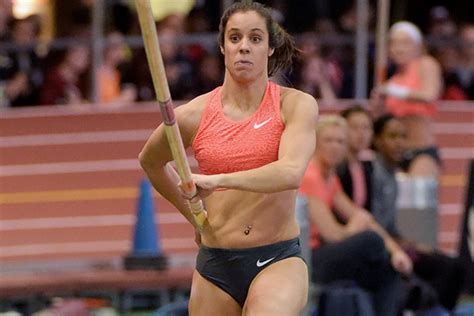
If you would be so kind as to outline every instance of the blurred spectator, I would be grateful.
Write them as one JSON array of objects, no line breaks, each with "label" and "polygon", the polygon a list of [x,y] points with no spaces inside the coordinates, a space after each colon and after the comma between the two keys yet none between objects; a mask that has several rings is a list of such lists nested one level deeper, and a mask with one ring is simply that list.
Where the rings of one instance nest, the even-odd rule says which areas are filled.
[{"label": "blurred spectator", "polygon": [[[178,42],[178,33],[177,29],[166,24],[160,24],[158,30],[158,35],[160,43],[160,49],[165,68],[166,75],[172,98],[176,100],[188,99],[193,97],[192,90],[194,82],[190,80],[192,72],[192,66],[180,49]],[[137,89],[138,99],[142,101],[148,101],[155,99],[155,94],[151,77],[148,65],[145,61],[146,57],[145,51],[142,49],[135,53],[131,65],[127,81],[134,83]]]},{"label": "blurred spectator", "polygon": [[6,41],[8,40],[9,32],[9,26],[10,20],[14,19],[13,18],[12,11],[12,1],[10,0],[0,0],[0,42]]},{"label": "blurred spectator", "polygon": [[194,94],[197,95],[206,93],[212,90],[223,83],[223,64],[220,58],[215,54],[208,53],[201,59],[196,69],[196,74],[194,77],[194,86],[193,90],[195,90]]},{"label": "blurred spectator", "polygon": [[41,89],[40,104],[46,105],[61,104],[79,104],[83,102],[83,94],[79,86],[80,78],[88,68],[90,54],[89,49],[85,44],[80,45],[78,44],[73,47],[68,48],[65,52],[58,65],[46,73],[45,81]]},{"label": "blurred spectator", "polygon": [[[361,107],[355,106],[345,109],[342,114],[348,122],[349,130],[349,156],[348,161],[340,165],[337,170],[339,179],[345,192],[359,206],[363,201],[359,200],[361,195],[367,197],[364,204],[378,222],[405,250],[411,257],[414,264],[415,278],[410,280],[406,285],[408,291],[404,294],[405,298],[403,304],[407,304],[406,309],[417,310],[434,306],[438,302],[442,304],[444,308],[451,310],[454,306],[461,290],[462,268],[457,259],[448,257],[423,245],[405,240],[400,234],[396,224],[397,202],[398,188],[395,176],[404,153],[404,144],[406,140],[406,129],[400,120],[389,114],[381,116],[374,124],[375,130],[375,137],[374,141],[376,152],[375,159],[361,161],[361,153],[365,150],[372,135],[372,128],[369,114]],[[362,165],[362,171],[356,172],[351,169],[357,162]],[[414,286],[419,287],[424,292],[415,293]],[[356,194],[362,191],[366,194]]]},{"label": "blurred spectator", "polygon": [[321,34],[325,36],[332,35],[337,35],[337,32],[335,23],[331,20],[327,18],[323,18],[316,20],[313,27],[316,34]]},{"label": "blurred spectator", "polygon": [[13,44],[17,45],[17,50],[5,54],[1,57],[2,61],[0,65],[0,81],[5,81],[5,95],[11,107],[34,105],[38,103],[39,88],[43,81],[43,72],[41,68],[41,59],[35,51],[35,46],[40,31],[39,16],[32,15],[22,19],[16,19],[11,22],[11,30],[9,39]]},{"label": "blurred spectator", "polygon": [[294,74],[292,78],[294,84],[297,88],[314,96],[319,100],[326,101],[330,104],[335,101],[337,92],[342,83],[342,71],[337,63],[335,59],[322,58],[322,49],[316,37],[316,33],[304,33],[299,40],[298,45],[301,50],[299,59],[295,64]]},{"label": "blurred spectator", "polygon": [[440,98],[443,86],[440,64],[432,57],[423,53],[423,38],[418,28],[410,22],[402,21],[394,24],[391,28],[389,34],[390,41],[389,46],[389,55],[396,67],[395,73],[383,86],[375,88],[372,94],[372,103],[376,112],[385,105],[387,111],[403,119],[404,123],[407,128],[408,150],[403,166],[412,175],[437,177],[439,173],[440,158],[432,128],[432,118],[436,112],[436,101]]},{"label": "blurred spectator", "polygon": [[189,13],[186,18],[185,23],[185,27],[186,33],[192,33],[190,34],[201,33],[206,33],[211,31],[211,27],[206,13],[203,8],[193,8]]},{"label": "blurred spectator", "polygon": [[440,47],[437,47],[434,53],[435,57],[439,61],[442,68],[444,84],[444,90],[441,99],[446,100],[466,100],[468,98],[463,90],[456,73],[460,60],[460,51],[458,46],[452,45],[447,44]]},{"label": "blurred spectator", "polygon": [[159,21],[158,25],[158,29],[171,29],[175,31],[177,35],[181,35],[184,34],[185,30],[185,17],[182,15],[175,14],[171,14],[166,16],[161,20]]},{"label": "blurred spectator", "polygon": [[[433,307],[438,301],[445,309],[452,310],[455,306],[462,288],[464,272],[461,264],[458,259],[447,256],[426,246],[407,240],[400,235],[396,222],[396,203],[398,192],[395,174],[404,152],[404,143],[406,139],[406,131],[402,122],[392,115],[388,114],[381,117],[374,122],[374,146],[376,150],[376,157],[373,162],[372,191],[371,211],[378,223],[388,231],[400,244],[410,256],[413,262],[415,275],[421,279],[417,284],[425,288],[426,292],[417,293],[419,297],[408,297],[408,303],[414,306],[406,306],[412,309],[420,309],[424,307]],[[428,299],[432,300],[430,306],[422,306]],[[429,298],[431,291],[435,295]],[[423,285],[422,281],[427,283]]]},{"label": "blurred spectator", "polygon": [[454,80],[459,86],[462,90],[462,92],[465,96],[465,98],[470,100],[474,100],[474,24],[465,24],[460,30],[460,38],[461,44],[460,55],[458,61],[457,67],[455,69],[453,74]]},{"label": "blurred spectator", "polygon": [[338,21],[340,29],[343,33],[355,34],[357,26],[357,15],[355,2],[354,1],[352,5],[340,15]]},{"label": "blurred spectator", "polygon": [[348,128],[348,150],[346,158],[337,168],[337,174],[341,182],[343,189],[350,199],[359,207],[371,210],[371,197],[372,187],[371,183],[372,169],[372,162],[368,159],[364,159],[363,155],[367,152],[371,144],[373,135],[372,126],[372,119],[369,112],[359,105],[353,105],[340,113],[346,120]]},{"label": "blurred spectator", "polygon": [[[204,34],[210,32],[211,26],[204,10],[195,8],[196,9],[191,10],[186,18],[185,23],[185,29],[187,34]],[[198,41],[188,44],[185,47],[186,56],[190,62],[195,64],[200,62],[198,61],[203,58],[206,53],[206,48],[204,44]]]},{"label": "blurred spectator", "polygon": [[429,20],[429,34],[436,37],[449,38],[455,36],[457,31],[457,27],[454,21],[453,21],[447,8],[443,6],[437,6],[430,9]]},{"label": "blurred spectator", "polygon": [[312,95],[317,99],[330,104],[336,100],[336,95],[329,79],[329,65],[323,61],[319,55],[314,54],[306,57],[302,66],[299,80],[296,85],[297,88]]},{"label": "blurred spectator", "polygon": [[106,38],[106,45],[104,51],[104,56],[103,63],[99,69],[99,81],[100,89],[99,102],[104,103],[113,103],[115,104],[131,102],[135,101],[136,97],[136,90],[132,84],[122,85],[121,80],[121,74],[119,70],[119,66],[126,61],[125,49],[126,49],[123,39],[123,35],[118,32],[111,32]]},{"label": "blurred spectator", "polygon": [[306,171],[300,189],[300,194],[307,198],[311,223],[312,273],[313,282],[325,284],[340,280],[352,280],[372,294],[376,315],[397,315],[398,305],[398,296],[401,284],[396,271],[406,274],[411,274],[411,262],[405,253],[373,219],[366,210],[358,207],[345,195],[336,174],[336,167],[344,158],[346,150],[347,129],[345,119],[333,115],[320,118],[316,129],[317,141],[318,145]]}]

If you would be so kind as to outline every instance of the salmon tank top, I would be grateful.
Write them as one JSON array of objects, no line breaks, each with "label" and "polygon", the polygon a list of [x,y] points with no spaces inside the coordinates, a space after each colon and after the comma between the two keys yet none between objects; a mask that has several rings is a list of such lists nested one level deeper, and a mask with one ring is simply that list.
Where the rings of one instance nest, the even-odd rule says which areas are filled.
[{"label": "salmon tank top", "polygon": [[264,96],[257,110],[249,117],[240,121],[233,121],[225,117],[221,100],[221,86],[211,92],[204,109],[198,130],[192,145],[196,159],[203,174],[212,174],[229,173],[257,168],[277,160],[281,135],[285,127],[280,116],[280,86],[268,80]]}]

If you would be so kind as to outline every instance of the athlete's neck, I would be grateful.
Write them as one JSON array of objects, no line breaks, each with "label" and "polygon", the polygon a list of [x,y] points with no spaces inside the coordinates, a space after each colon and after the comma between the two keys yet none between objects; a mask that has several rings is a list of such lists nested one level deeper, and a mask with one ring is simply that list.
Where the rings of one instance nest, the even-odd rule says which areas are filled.
[{"label": "athlete's neck", "polygon": [[261,103],[265,93],[268,81],[268,77],[259,79],[251,82],[245,83],[238,82],[234,80],[228,75],[226,73],[226,77],[224,81],[221,92],[221,101],[224,106],[231,105],[239,108],[244,111],[249,110],[255,110]]}]

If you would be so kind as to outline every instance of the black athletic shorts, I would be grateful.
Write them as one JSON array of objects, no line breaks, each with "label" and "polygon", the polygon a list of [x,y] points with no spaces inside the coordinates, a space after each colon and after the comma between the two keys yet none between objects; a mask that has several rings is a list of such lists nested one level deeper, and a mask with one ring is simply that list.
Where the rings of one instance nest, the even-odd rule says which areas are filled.
[{"label": "black athletic shorts", "polygon": [[201,245],[198,254],[196,268],[200,275],[229,294],[243,307],[251,283],[258,273],[270,265],[281,260],[292,257],[298,257],[302,258],[299,238],[293,239],[259,247],[240,249],[231,249],[211,248]]}]

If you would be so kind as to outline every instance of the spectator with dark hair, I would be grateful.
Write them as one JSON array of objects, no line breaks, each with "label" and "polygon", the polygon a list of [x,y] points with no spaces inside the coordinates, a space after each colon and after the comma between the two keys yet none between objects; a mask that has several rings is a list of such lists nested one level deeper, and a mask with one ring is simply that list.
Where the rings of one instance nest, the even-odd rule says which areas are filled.
[{"label": "spectator with dark hair", "polygon": [[337,167],[337,174],[341,182],[343,188],[348,197],[358,206],[370,210],[371,194],[371,183],[372,165],[371,161],[367,159],[363,159],[362,154],[367,153],[372,140],[373,133],[372,130],[372,119],[370,113],[360,105],[354,105],[341,112],[341,116],[346,119],[348,130],[348,151],[346,159]]},{"label": "spectator with dark hair", "polygon": [[38,16],[32,15],[22,19],[16,19],[11,22],[10,41],[17,46],[18,50],[9,53],[3,56],[3,60],[0,66],[0,81],[5,81],[5,94],[9,104],[13,107],[22,106],[30,106],[38,104],[39,89],[43,81],[43,71],[41,68],[40,56],[35,52],[35,46],[40,29]]},{"label": "spectator with dark hair", "polygon": [[459,33],[461,42],[460,58],[457,68],[456,66],[455,74],[457,81],[466,97],[465,99],[474,100],[474,24],[467,24],[462,26]]},{"label": "spectator with dark hair", "polygon": [[457,29],[456,23],[453,20],[448,9],[443,6],[436,6],[431,8],[429,12],[429,33],[431,36],[444,38],[447,39],[456,35]]},{"label": "spectator with dark hair", "polygon": [[80,88],[79,81],[82,74],[86,71],[89,64],[89,48],[83,44],[68,48],[60,62],[57,66],[53,68],[46,74],[44,83],[41,89],[40,104],[44,105],[67,104],[79,104],[83,102],[83,94]]},{"label": "spectator with dark hair", "polygon": [[196,68],[196,72],[194,85],[195,84],[193,89],[195,94],[198,95],[206,92],[212,90],[213,87],[221,85],[223,81],[222,68],[222,63],[218,55],[210,53],[206,53],[201,59],[198,64]]},{"label": "spectator with dark hair", "polygon": [[[193,70],[192,66],[180,48],[179,41],[179,27],[173,25],[175,20],[171,18],[158,25],[158,35],[160,43],[160,49],[172,98],[178,100],[184,100],[194,97],[192,88],[193,82],[190,78]],[[130,71],[127,80],[133,83],[137,89],[138,99],[142,101],[149,101],[154,99],[154,91],[151,77],[147,63],[142,62],[146,59],[145,51],[142,49],[135,53],[130,66]]]},{"label": "spectator with dark hair", "polygon": [[317,145],[314,156],[307,169],[300,190],[300,194],[307,199],[311,223],[312,275],[313,283],[326,284],[341,280],[351,280],[372,294],[376,315],[396,315],[398,310],[398,296],[401,284],[397,272],[407,275],[411,273],[411,261],[406,254],[390,236],[376,223],[367,210],[357,207],[345,194],[336,175],[336,167],[344,158],[346,151],[347,128],[345,120],[341,117],[334,115],[320,118],[316,129]]},{"label": "spectator with dark hair", "polygon": [[[374,123],[374,146],[376,150],[376,157],[373,162],[372,189],[372,195],[371,211],[378,223],[387,230],[389,234],[395,238],[410,256],[413,262],[415,275],[426,283],[417,283],[428,289],[432,287],[437,295],[433,299],[432,306],[437,300],[445,309],[452,310],[455,306],[456,302],[461,290],[463,278],[463,269],[458,259],[450,257],[427,247],[404,239],[400,234],[396,224],[396,204],[398,189],[395,174],[403,157],[406,138],[406,130],[402,121],[391,114],[380,116]],[[412,304],[411,308],[420,308],[429,306],[422,306],[423,297],[417,302],[413,302],[412,296],[408,303]]]}]

